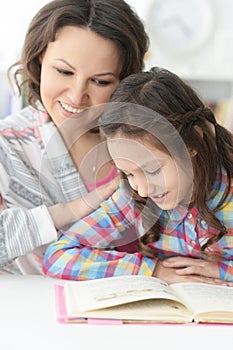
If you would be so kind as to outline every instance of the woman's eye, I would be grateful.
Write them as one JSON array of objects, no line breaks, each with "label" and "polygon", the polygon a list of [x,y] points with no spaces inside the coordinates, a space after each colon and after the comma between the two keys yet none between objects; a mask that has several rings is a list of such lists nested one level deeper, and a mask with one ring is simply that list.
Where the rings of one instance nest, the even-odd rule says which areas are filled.
[{"label": "woman's eye", "polygon": [[64,69],[56,68],[56,69],[59,74],[66,75],[71,75],[74,74],[70,71]]},{"label": "woman's eye", "polygon": [[105,80],[93,79],[93,80],[97,85],[102,86],[106,86],[110,84],[111,82]]}]

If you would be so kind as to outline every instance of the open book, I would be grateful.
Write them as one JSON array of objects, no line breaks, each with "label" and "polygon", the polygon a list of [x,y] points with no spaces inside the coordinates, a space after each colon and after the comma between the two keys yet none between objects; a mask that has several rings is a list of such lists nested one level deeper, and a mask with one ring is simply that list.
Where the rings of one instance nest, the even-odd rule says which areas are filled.
[{"label": "open book", "polygon": [[119,320],[123,323],[143,322],[172,323],[189,323],[193,322],[198,323],[233,323],[233,287],[222,286],[199,283],[178,283],[170,285],[163,281],[153,277],[139,276],[121,276],[80,282],[74,281],[68,281],[62,286],[56,286],[56,295],[58,318],[61,322],[84,322],[90,319],[111,320]]}]

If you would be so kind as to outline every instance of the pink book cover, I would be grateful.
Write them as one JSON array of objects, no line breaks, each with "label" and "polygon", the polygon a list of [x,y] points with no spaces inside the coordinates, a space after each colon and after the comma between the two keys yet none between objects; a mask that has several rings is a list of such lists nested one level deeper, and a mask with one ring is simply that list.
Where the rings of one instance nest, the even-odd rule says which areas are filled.
[{"label": "pink book cover", "polygon": [[61,285],[56,284],[54,288],[55,288],[55,306],[57,318],[57,322],[65,324],[70,323],[83,323],[95,325],[121,325],[124,323],[120,320],[105,319],[101,319],[89,318],[90,319],[82,318],[69,318],[67,314],[65,302],[64,289],[65,288]]}]

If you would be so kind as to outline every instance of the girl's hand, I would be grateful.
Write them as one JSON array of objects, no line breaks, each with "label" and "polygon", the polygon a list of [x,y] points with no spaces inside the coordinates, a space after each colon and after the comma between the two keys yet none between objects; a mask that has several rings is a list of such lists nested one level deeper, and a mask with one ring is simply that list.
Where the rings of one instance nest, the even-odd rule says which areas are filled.
[{"label": "girl's hand", "polygon": [[209,261],[201,259],[197,259],[193,258],[179,256],[177,257],[172,257],[167,259],[163,261],[163,266],[176,269],[176,274],[180,276],[197,275],[202,276],[219,279],[220,278],[220,274],[218,265],[217,261]]},{"label": "girl's hand", "polygon": [[[170,261],[168,264],[168,260],[173,259],[178,259],[178,257],[176,258],[170,258],[163,261],[158,261],[156,265],[156,267],[153,273],[153,277],[156,277],[168,283],[168,284],[186,282],[195,282],[211,284],[230,286],[233,286],[233,283],[228,282],[220,279],[219,278],[209,277],[202,275],[188,273],[188,274],[177,273],[177,266],[174,266],[175,265],[179,263],[176,261]],[[189,259],[193,260],[190,258],[184,258],[180,257],[180,258],[185,259]],[[169,264],[169,266],[173,265],[174,267],[168,267]],[[185,269],[184,265],[182,265]],[[164,263],[167,262],[166,264]]]}]

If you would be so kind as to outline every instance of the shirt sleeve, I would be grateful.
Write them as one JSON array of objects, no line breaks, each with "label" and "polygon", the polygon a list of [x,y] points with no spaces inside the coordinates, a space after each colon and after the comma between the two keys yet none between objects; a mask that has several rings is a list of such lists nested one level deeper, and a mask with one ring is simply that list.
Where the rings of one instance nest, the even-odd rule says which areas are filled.
[{"label": "shirt sleeve", "polygon": [[223,259],[218,262],[219,269],[220,273],[220,279],[225,280],[231,282],[233,282],[233,231],[232,229],[228,229],[228,234],[225,236],[220,240],[221,244],[221,248],[223,253]]},{"label": "shirt sleeve", "polygon": [[53,222],[47,209],[44,205],[28,210],[20,208],[15,208],[5,209],[1,212],[0,219],[0,268],[1,268],[19,256],[25,255],[41,245],[51,243],[57,239],[57,232],[53,224]]},{"label": "shirt sleeve", "polygon": [[217,213],[217,215],[218,219],[222,222],[227,229],[227,234],[222,237],[217,243],[219,249],[217,249],[221,252],[222,260],[218,261],[218,265],[220,273],[220,277],[221,279],[229,282],[233,282],[233,227],[232,229],[233,224],[232,207],[233,207],[232,200],[232,195],[231,197],[231,201],[227,202],[224,206],[223,204],[223,209]]},{"label": "shirt sleeve", "polygon": [[225,260],[218,263],[220,272],[220,279],[225,280],[231,282],[233,282],[233,262],[232,260],[230,261]]},{"label": "shirt sleeve", "polygon": [[127,236],[129,229],[133,229],[138,237],[144,233],[142,222],[135,208],[134,201],[121,185],[120,188],[94,212],[88,216],[74,224],[69,230],[63,233],[59,240],[48,247],[45,253],[43,269],[44,273],[49,276],[63,279],[82,280],[102,278],[123,275],[146,275],[151,276],[156,264],[156,259],[147,258],[139,252],[131,253],[124,251],[118,251],[118,242],[122,242],[123,238],[127,244]]},{"label": "shirt sleeve", "polygon": [[227,234],[222,237],[217,243],[221,252],[222,260],[219,260],[218,264],[220,273],[220,278],[227,281],[232,282],[233,282],[233,229],[228,227],[227,230]]}]

